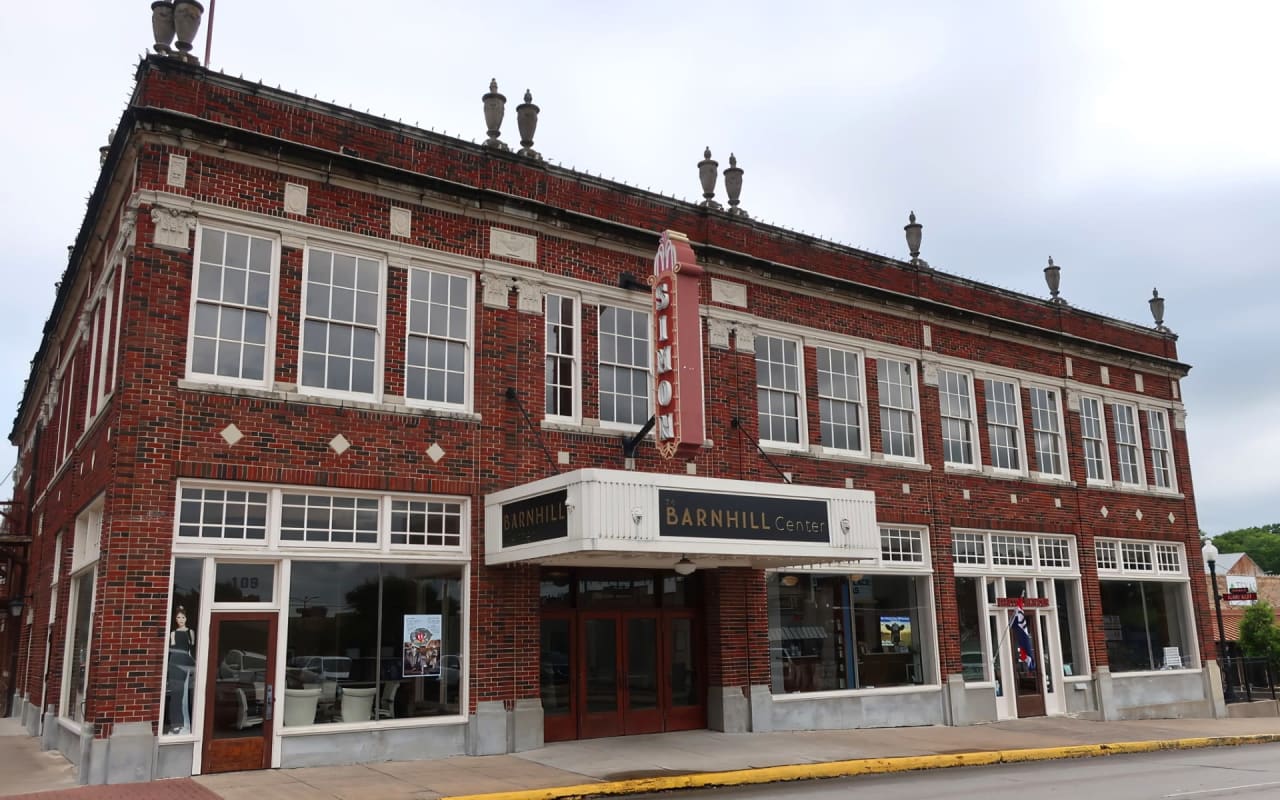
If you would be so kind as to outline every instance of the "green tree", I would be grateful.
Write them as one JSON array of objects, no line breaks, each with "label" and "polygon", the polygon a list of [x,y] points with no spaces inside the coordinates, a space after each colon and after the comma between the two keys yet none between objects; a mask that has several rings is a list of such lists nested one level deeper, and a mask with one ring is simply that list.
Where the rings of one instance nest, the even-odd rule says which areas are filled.
[{"label": "green tree", "polygon": [[1273,668],[1280,668],[1280,628],[1276,627],[1275,613],[1271,605],[1265,601],[1259,601],[1247,609],[1240,624],[1240,646],[1245,656],[1253,658],[1267,658]]},{"label": "green tree", "polygon": [[1220,553],[1245,552],[1268,574],[1280,574],[1280,523],[1265,525],[1230,531],[1214,537],[1213,541]]}]

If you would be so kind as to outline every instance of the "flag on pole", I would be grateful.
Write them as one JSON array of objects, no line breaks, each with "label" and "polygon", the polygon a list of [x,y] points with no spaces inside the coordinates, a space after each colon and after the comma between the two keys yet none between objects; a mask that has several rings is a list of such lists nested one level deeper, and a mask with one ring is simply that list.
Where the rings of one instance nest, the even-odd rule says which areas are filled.
[{"label": "flag on pole", "polygon": [[1026,617],[1024,613],[1022,599],[1019,597],[1017,606],[1012,623],[1014,630],[1017,644],[1019,661],[1024,665],[1026,670],[1031,671],[1035,669],[1032,639]]}]

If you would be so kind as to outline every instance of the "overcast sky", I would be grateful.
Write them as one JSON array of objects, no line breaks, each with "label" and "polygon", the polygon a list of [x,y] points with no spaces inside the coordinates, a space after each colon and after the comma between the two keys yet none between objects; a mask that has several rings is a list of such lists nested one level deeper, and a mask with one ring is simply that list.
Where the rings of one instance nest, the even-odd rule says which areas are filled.
[{"label": "overcast sky", "polygon": [[[212,68],[479,141],[485,134],[480,99],[492,76],[509,99],[503,140],[517,144],[514,108],[527,87],[542,110],[535,145],[549,160],[690,200],[700,199],[696,163],[707,144],[724,167],[732,150],[745,170],[742,207],[759,219],[896,257],[905,257],[902,227],[911,208],[924,225],[923,255],[935,268],[1029,294],[1047,296],[1042,270],[1049,255],[1062,267],[1062,296],[1075,306],[1147,326],[1152,287],[1167,299],[1166,324],[1178,334],[1180,358],[1194,367],[1183,387],[1200,524],[1209,533],[1280,521],[1280,248],[1275,235],[1280,214],[1279,3],[1080,2],[667,2],[382,2],[222,0],[216,6]],[[69,0],[57,3],[7,3],[0,27],[0,105],[9,121],[1,127],[0,282],[0,419],[7,433],[98,170],[98,149],[124,109],[137,60],[152,41],[148,0]],[[2,448],[0,477],[15,460],[15,450]]]}]

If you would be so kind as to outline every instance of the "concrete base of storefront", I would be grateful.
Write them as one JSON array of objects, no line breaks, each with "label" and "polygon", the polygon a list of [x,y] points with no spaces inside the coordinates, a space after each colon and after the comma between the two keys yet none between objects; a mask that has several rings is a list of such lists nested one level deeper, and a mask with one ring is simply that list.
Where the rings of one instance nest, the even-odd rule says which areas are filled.
[{"label": "concrete base of storefront", "polygon": [[729,687],[710,687],[707,694],[708,729],[729,733],[744,733],[752,731],[752,710],[749,702],[741,687],[733,686]]},{"label": "concrete base of storefront", "polygon": [[469,718],[466,733],[465,753],[469,755],[497,755],[539,748],[543,746],[544,723],[541,702],[536,699],[518,699],[510,709],[504,701],[487,701],[477,703],[476,711]]}]

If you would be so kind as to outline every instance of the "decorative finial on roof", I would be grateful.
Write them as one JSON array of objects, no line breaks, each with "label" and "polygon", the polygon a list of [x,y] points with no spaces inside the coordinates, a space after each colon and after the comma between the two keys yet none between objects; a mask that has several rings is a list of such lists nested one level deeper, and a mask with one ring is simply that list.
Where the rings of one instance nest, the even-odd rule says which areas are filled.
[{"label": "decorative finial on roof", "polygon": [[697,165],[704,199],[699,205],[705,208],[719,210],[723,207],[714,200],[715,188],[718,175],[718,162],[713,159],[708,145],[704,150],[704,157]]},{"label": "decorative finial on roof", "polygon": [[500,129],[505,113],[506,97],[498,92],[496,78],[490,80],[489,92],[482,96],[483,108],[488,137],[483,146],[504,151],[509,149],[507,145],[500,141]]},{"label": "decorative finial on roof", "polygon": [[742,178],[744,170],[738,166],[736,156],[731,152],[729,162],[730,166],[724,170],[725,184],[729,206],[729,213],[736,216],[749,217],[746,211],[739,206],[742,186]]}]

